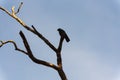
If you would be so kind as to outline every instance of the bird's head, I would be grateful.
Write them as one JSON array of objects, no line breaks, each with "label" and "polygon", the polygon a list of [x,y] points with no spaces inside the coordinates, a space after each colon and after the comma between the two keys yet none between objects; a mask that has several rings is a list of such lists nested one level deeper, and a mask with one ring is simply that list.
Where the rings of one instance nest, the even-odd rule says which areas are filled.
[{"label": "bird's head", "polygon": [[60,31],[61,29],[62,28],[58,28],[57,31]]}]

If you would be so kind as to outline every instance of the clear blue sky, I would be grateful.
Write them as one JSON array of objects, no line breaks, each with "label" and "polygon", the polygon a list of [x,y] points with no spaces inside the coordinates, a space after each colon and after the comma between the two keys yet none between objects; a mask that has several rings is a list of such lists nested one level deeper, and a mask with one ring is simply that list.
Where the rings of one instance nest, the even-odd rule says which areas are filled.
[{"label": "clear blue sky", "polygon": [[[24,4],[19,14],[18,15],[26,24],[30,26],[33,25],[47,38],[57,47],[59,40],[59,35],[57,31],[59,27],[64,29],[67,33],[69,36],[71,40],[69,43],[64,42],[62,53],[63,62],[64,70],[68,78],[68,80],[120,80],[120,0],[38,0],[34,1],[30,0],[21,0],[25,3]],[[0,49],[0,80],[60,80],[58,73],[54,70],[44,66],[33,63],[27,56],[19,52],[15,51],[13,45],[9,44],[4,46]],[[56,57],[54,52],[45,45],[43,41],[42,41],[32,34],[26,30],[17,22],[2,11],[0,11],[0,40],[13,40],[17,43],[20,48],[24,49],[24,47],[21,39],[19,35],[19,31],[22,30],[25,34],[28,40],[32,47],[34,54],[36,57],[56,64]],[[1,5],[10,11],[13,5],[17,7],[20,2],[20,0],[0,0],[0,5]]]}]

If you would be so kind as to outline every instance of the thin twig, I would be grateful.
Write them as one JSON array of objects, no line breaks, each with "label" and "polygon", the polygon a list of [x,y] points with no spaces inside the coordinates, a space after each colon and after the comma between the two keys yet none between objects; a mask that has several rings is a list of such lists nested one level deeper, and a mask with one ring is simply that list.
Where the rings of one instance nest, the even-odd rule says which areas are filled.
[{"label": "thin twig", "polygon": [[9,41],[0,41],[1,42],[0,47],[1,47],[6,44],[8,43],[12,43],[14,45],[15,49],[16,50],[21,52],[27,55],[27,51],[26,53],[25,51],[20,49],[21,48],[18,48],[15,42],[11,40],[7,40]]},{"label": "thin twig", "polygon": [[21,2],[17,11],[16,13],[15,11],[15,14],[19,13],[20,10],[23,4],[23,2]]},{"label": "thin twig", "polygon": [[1,11],[2,10],[10,16],[16,20],[18,21],[16,22],[19,22],[23,27],[32,32],[34,32],[33,29],[32,29],[25,24],[20,18],[16,16],[14,8],[15,8],[13,5],[12,9],[12,13],[11,13],[6,9],[0,6]]}]

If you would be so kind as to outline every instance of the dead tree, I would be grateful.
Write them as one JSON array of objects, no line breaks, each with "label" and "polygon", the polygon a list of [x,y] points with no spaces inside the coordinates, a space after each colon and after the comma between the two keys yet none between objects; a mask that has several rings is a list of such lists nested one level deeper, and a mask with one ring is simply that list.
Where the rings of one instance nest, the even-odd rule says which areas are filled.
[{"label": "dead tree", "polygon": [[[70,40],[64,30],[60,29],[58,29],[60,35],[60,39],[59,43],[58,48],[54,47],[55,46],[48,41],[50,40],[48,40],[40,33],[39,33],[33,25],[30,27],[23,22],[17,15],[17,12],[18,14],[23,4],[23,2],[21,2],[17,11],[13,10],[15,9],[14,5],[11,10],[13,11],[11,12],[10,12],[6,9],[0,6],[0,9],[13,18],[19,23],[23,26],[21,27],[23,27],[34,34],[34,35],[39,36],[37,37],[41,39],[56,53],[57,61],[57,65],[54,64],[40,59],[38,59],[34,56],[32,51],[26,38],[23,32],[21,30],[19,33],[20,37],[21,37],[24,44],[24,46],[26,50],[26,51],[19,48],[15,42],[11,40],[5,41],[0,41],[0,46],[1,48],[4,44],[11,43],[14,45],[15,49],[16,50],[27,55],[32,61],[38,64],[46,66],[52,68],[57,71],[61,79],[62,80],[67,80],[67,78],[63,69],[62,64],[61,52],[62,46],[64,39],[66,39],[66,35],[67,37],[67,42],[71,41]],[[61,30],[63,31],[60,31]]]}]

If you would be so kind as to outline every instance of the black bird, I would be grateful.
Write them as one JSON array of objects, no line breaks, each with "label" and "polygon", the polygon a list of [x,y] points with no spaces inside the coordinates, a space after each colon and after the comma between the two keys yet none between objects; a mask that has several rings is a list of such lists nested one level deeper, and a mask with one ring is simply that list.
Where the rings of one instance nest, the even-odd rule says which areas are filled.
[{"label": "black bird", "polygon": [[56,30],[59,31],[60,36],[66,39],[67,42],[71,41],[70,40],[66,33],[63,29],[59,28]]}]

